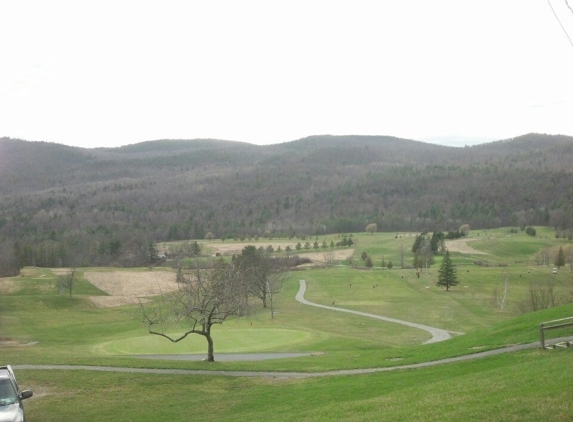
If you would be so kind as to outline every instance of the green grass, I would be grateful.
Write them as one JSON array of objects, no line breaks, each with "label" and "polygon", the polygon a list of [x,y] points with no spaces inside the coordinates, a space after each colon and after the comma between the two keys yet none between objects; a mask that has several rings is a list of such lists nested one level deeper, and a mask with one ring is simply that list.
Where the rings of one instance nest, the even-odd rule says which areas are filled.
[{"label": "green grass", "polygon": [[[309,342],[311,335],[308,331],[273,328],[249,328],[235,328],[228,330],[216,330],[213,336],[218,353],[250,353],[283,350],[295,348]],[[100,346],[99,350],[104,353],[115,354],[205,354],[205,341],[203,337],[195,335],[181,342],[175,343],[170,342],[161,337],[146,335],[138,337],[132,337],[107,343]],[[174,337],[183,333],[169,333]]]},{"label": "green grass", "polygon": [[[275,318],[271,320],[269,311],[260,308],[248,318],[233,320],[215,328],[215,359],[218,353],[315,352],[305,357],[254,362],[194,362],[136,359],[130,354],[167,353],[204,353],[207,344],[201,336],[193,336],[178,345],[148,334],[136,307],[97,309],[86,299],[88,295],[105,295],[83,279],[83,269],[78,270],[78,283],[72,298],[59,294],[58,278],[47,269],[26,269],[23,276],[0,282],[0,287],[10,284],[10,292],[0,295],[0,336],[21,341],[21,346],[0,346],[3,364],[68,364],[191,369],[318,372],[330,370],[397,366],[469,354],[510,345],[538,341],[540,322],[573,315],[573,304],[521,315],[516,304],[526,296],[530,282],[554,280],[559,293],[565,294],[573,283],[573,276],[566,269],[551,275],[551,268],[534,266],[536,253],[541,249],[566,243],[540,227],[536,238],[504,229],[481,232],[470,245],[488,255],[452,254],[461,284],[447,292],[435,286],[439,260],[418,278],[413,270],[398,269],[399,249],[402,243],[408,251],[414,236],[394,233],[353,234],[358,243],[354,260],[364,251],[377,258],[371,271],[344,266],[331,269],[292,271],[275,301]],[[25,388],[32,388],[37,395],[26,402],[29,422],[61,420],[76,421],[132,420],[145,421],[198,420],[242,421],[341,420],[349,421],[408,420],[509,420],[530,421],[551,419],[569,420],[573,406],[567,398],[573,392],[569,350],[542,351],[532,350],[436,367],[356,376],[342,376],[300,380],[104,373],[75,371],[18,371],[18,377]],[[372,319],[305,306],[293,300],[301,279],[307,280],[307,299],[315,302],[384,315],[465,333],[446,342],[422,345],[430,336],[423,331]],[[505,276],[511,281],[506,309],[501,313],[492,299],[494,288],[501,288]],[[394,261],[394,270],[379,268],[380,257]],[[491,262],[491,268],[473,265],[475,257]],[[548,336],[573,335],[571,329]]]},{"label": "green grass", "polygon": [[194,421],[356,421],[508,421],[571,420],[571,373],[563,368],[569,368],[573,352],[569,350],[544,352],[533,350],[509,355],[503,355],[477,361],[444,365],[430,368],[355,376],[340,376],[302,380],[162,375],[125,374],[72,371],[18,371],[21,384],[34,389],[40,396],[26,402],[29,421],[161,421],[188,420],[191,416]]}]

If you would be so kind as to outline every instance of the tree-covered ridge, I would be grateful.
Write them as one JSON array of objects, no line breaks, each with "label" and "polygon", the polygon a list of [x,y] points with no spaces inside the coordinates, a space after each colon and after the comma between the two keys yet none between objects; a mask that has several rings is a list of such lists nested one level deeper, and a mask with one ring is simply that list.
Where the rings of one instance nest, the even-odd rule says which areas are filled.
[{"label": "tree-covered ridge", "polygon": [[61,264],[66,265],[71,255],[79,253],[83,263],[92,265],[114,262],[114,251],[119,244],[124,251],[155,241],[203,238],[209,231],[217,237],[272,234],[276,236],[311,235],[323,233],[363,231],[367,224],[376,223],[379,231],[408,230],[451,231],[466,223],[475,228],[507,226],[550,225],[560,229],[573,227],[573,137],[529,134],[518,138],[465,148],[446,147],[384,136],[315,136],[281,144],[262,146],[218,140],[162,140],[115,148],[84,149],[43,142],[29,142],[5,138],[0,139],[0,242],[4,251],[11,250],[16,239],[22,248],[62,251]]}]

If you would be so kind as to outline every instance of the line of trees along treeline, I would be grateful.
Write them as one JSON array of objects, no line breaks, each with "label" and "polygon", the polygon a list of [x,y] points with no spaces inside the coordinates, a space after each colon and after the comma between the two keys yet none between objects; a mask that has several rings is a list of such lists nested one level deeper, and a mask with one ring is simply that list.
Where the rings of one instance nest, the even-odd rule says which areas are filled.
[{"label": "line of trees along treeline", "polygon": [[59,266],[90,265],[138,265],[151,243],[172,240],[201,239],[211,232],[217,238],[258,236],[291,237],[363,231],[367,223],[376,223],[379,231],[452,231],[467,223],[473,228],[549,225],[560,231],[573,228],[573,137],[530,134],[514,139],[461,148],[447,147],[382,136],[317,136],[277,145],[262,146],[215,140],[153,141],[112,149],[82,149],[55,144],[0,138],[0,273],[15,274],[21,265]]}]

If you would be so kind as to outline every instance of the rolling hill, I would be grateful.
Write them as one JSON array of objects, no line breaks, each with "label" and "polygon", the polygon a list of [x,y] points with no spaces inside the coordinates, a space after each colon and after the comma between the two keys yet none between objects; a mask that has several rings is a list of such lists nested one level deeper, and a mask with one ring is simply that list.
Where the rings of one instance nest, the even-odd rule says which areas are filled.
[{"label": "rolling hill", "polygon": [[462,148],[443,146],[385,136],[314,136],[286,143],[263,146],[211,139],[150,141],[116,148],[85,149],[50,143],[0,138],[0,242],[2,254],[2,271],[10,273],[18,264],[70,265],[72,261],[92,265],[116,263],[122,253],[143,254],[149,242],[202,238],[209,232],[217,236],[286,236],[363,231],[366,223],[377,222],[379,230],[453,230],[466,223],[477,229],[505,226],[550,225],[560,231],[573,228],[573,167],[573,137],[529,134],[517,138]]}]

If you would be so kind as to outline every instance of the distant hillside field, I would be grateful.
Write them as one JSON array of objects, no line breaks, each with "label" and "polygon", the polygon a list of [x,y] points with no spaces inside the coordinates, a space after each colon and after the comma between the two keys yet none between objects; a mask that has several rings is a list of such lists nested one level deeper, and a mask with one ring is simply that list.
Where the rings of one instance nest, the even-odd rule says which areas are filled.
[{"label": "distant hillside field", "polygon": [[149,243],[205,238],[209,236],[219,239],[261,238],[291,240],[309,239],[331,233],[364,232],[367,224],[376,223],[379,231],[451,231],[467,223],[474,229],[539,225],[554,227],[558,235],[570,236],[573,225],[573,137],[529,134],[517,138],[462,148],[442,146],[384,136],[315,136],[281,144],[262,146],[218,140],[158,140],[116,148],[84,149],[43,142],[29,142],[7,138],[0,138],[0,273],[12,274],[25,265],[50,267],[100,265],[140,266],[149,259]]}]

